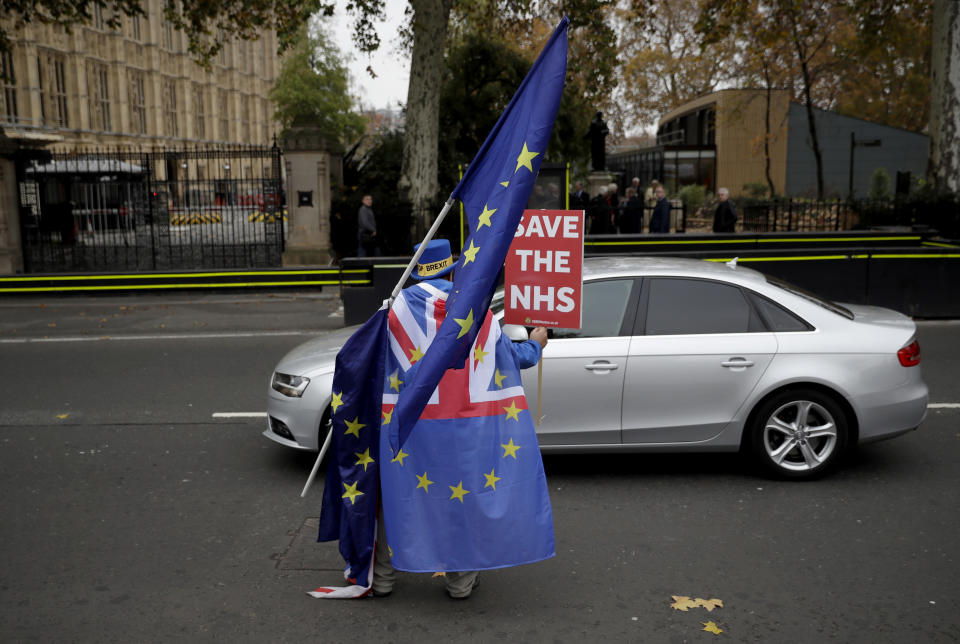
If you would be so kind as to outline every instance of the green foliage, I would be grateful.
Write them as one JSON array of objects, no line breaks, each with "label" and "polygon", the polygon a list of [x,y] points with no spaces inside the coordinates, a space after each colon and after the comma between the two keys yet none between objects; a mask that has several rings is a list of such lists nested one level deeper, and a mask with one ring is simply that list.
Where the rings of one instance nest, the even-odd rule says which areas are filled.
[{"label": "green foliage", "polygon": [[749,182],[744,184],[742,188],[744,195],[750,198],[762,199],[767,197],[767,193],[769,192],[769,187],[766,183],[758,182]]},{"label": "green foliage", "polygon": [[706,190],[705,186],[692,184],[684,186],[678,191],[677,196],[686,205],[688,213],[696,213],[703,205],[706,199]]},{"label": "green foliage", "polygon": [[871,199],[889,199],[891,195],[891,179],[889,174],[885,168],[879,167],[872,173],[870,187],[868,194]]},{"label": "green foliage", "polygon": [[294,126],[312,126],[318,128],[327,138],[347,144],[352,143],[364,132],[364,118],[353,111],[353,101],[348,92],[348,73],[336,48],[321,31],[311,35],[304,25],[294,42],[293,48],[285,60],[269,96],[276,106],[275,118],[282,124],[284,130]]}]

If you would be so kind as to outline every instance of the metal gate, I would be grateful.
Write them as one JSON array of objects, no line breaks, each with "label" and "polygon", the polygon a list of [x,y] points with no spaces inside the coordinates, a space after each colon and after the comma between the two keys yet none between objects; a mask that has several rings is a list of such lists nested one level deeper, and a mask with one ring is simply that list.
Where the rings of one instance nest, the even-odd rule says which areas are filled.
[{"label": "metal gate", "polygon": [[59,153],[25,152],[16,160],[25,273],[274,267],[281,265],[287,221],[281,172],[281,152],[276,145],[269,147],[211,147]]}]

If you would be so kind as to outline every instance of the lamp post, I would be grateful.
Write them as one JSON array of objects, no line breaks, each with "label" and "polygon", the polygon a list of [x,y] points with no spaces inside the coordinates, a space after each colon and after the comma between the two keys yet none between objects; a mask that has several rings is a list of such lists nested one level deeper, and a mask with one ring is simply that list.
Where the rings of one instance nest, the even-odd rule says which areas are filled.
[{"label": "lamp post", "polygon": [[856,140],[855,131],[851,131],[850,136],[850,151],[848,195],[848,200],[852,200],[854,196],[854,159],[856,147],[879,147],[883,144],[881,139]]}]

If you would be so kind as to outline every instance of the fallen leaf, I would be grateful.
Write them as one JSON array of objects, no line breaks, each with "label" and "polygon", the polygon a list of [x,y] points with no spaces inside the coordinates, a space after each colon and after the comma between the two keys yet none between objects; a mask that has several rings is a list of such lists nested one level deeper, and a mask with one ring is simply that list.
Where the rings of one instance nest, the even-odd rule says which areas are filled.
[{"label": "fallen leaf", "polygon": [[690,608],[699,606],[697,602],[686,596],[671,596],[675,601],[671,605],[672,608],[685,612]]},{"label": "fallen leaf", "polygon": [[48,327],[55,327],[57,326],[55,322],[50,322],[52,323],[48,323]]},{"label": "fallen leaf", "polygon": [[704,626],[703,631],[711,632],[712,633],[718,635],[723,632],[723,629],[720,629],[713,621],[709,621],[701,624],[705,625]]},{"label": "fallen leaf", "polygon": [[55,416],[59,419],[65,419],[70,415],[67,413],[63,413],[65,414],[59,414]]},{"label": "fallen leaf", "polygon": [[697,605],[705,608],[709,612],[718,607],[721,608],[723,607],[723,602],[719,599],[708,599],[696,598],[695,601]]},{"label": "fallen leaf", "polygon": [[164,329],[165,329],[165,324],[160,324],[159,328]]}]

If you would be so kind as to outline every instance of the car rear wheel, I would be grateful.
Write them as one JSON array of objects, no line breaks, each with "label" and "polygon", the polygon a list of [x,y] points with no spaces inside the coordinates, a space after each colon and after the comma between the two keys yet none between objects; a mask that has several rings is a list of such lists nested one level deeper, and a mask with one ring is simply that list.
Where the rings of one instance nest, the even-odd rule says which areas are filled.
[{"label": "car rear wheel", "polygon": [[800,479],[813,478],[823,475],[835,466],[846,446],[848,431],[848,422],[843,409],[828,395],[812,389],[799,389],[785,391],[764,402],[755,415],[751,429],[752,451],[757,461],[769,472],[783,478]]}]

